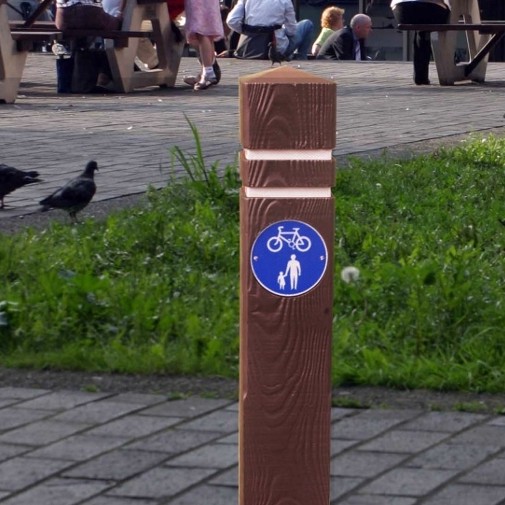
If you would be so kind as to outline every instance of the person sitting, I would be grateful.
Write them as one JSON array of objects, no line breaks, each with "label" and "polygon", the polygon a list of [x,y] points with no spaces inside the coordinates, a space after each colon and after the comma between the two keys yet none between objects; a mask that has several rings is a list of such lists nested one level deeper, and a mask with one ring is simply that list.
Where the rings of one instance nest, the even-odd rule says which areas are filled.
[{"label": "person sitting", "polygon": [[331,6],[323,10],[321,17],[321,31],[318,37],[312,46],[312,55],[316,57],[325,41],[336,31],[343,28],[343,15],[345,11],[344,9],[337,7]]},{"label": "person sitting", "polygon": [[333,33],[326,41],[321,48],[318,55],[317,59],[350,60],[366,60],[366,55],[365,40],[372,31],[372,22],[370,17],[364,14],[357,14],[351,19],[350,26],[347,26]]},{"label": "person sitting", "polygon": [[101,0],[56,0],[56,11],[55,22],[56,26],[59,30],[74,29],[94,29],[115,30],[120,29],[122,21],[121,17],[116,17],[105,12]]},{"label": "person sitting", "polygon": [[[400,24],[404,23],[409,24],[444,24],[448,23],[450,16],[450,7],[449,0],[392,0],[391,5],[396,22]],[[430,32],[421,31],[423,32],[416,31],[414,35],[413,57],[414,71],[414,81],[416,85],[429,85],[429,64],[431,56],[431,41]]]},{"label": "person sitting", "polygon": [[[239,0],[227,17],[226,22],[231,30],[242,34],[236,53],[238,57],[248,58],[247,54],[241,55],[241,47],[247,39],[247,35],[264,32],[269,29],[275,33],[275,48],[282,58],[288,60],[294,57],[301,60],[307,59],[313,36],[313,22],[307,19],[297,22],[292,0]],[[259,59],[266,59],[268,55],[267,40],[259,52]]]}]

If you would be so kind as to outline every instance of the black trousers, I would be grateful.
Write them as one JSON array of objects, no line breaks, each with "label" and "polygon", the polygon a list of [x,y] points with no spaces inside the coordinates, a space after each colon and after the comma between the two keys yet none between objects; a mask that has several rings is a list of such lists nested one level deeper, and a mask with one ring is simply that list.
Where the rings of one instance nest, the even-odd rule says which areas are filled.
[{"label": "black trousers", "polygon": [[[428,2],[418,1],[407,1],[397,5],[393,11],[397,23],[414,24],[443,24],[448,23],[450,15],[450,10]],[[429,78],[429,65],[431,54],[431,45],[430,32],[415,32],[413,57],[414,63],[414,81],[418,84],[428,83]]]}]

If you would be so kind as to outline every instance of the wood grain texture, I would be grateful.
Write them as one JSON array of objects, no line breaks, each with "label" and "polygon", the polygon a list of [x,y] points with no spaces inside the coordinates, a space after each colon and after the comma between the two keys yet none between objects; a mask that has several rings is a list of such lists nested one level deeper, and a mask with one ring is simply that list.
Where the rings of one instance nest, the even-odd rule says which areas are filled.
[{"label": "wood grain texture", "polygon": [[316,161],[312,160],[292,160],[282,161],[246,160],[243,150],[240,155],[240,166],[242,182],[244,186],[253,187],[332,187],[335,183],[336,169],[335,160]]},{"label": "wood grain texture", "polygon": [[288,298],[269,293],[256,281],[249,265],[251,248],[257,235],[269,225],[280,220],[300,220],[317,229],[331,252],[334,238],[334,199],[249,199],[241,195],[241,282],[243,293],[241,300],[241,337],[239,487],[241,505],[329,505],[329,491],[332,303],[333,265],[330,256],[326,274],[312,290],[298,297]]},{"label": "wood grain texture", "polygon": [[335,82],[317,77],[299,70],[284,66],[239,79],[240,109],[240,139],[243,147],[253,149],[331,149],[335,146],[336,128],[336,86]]}]

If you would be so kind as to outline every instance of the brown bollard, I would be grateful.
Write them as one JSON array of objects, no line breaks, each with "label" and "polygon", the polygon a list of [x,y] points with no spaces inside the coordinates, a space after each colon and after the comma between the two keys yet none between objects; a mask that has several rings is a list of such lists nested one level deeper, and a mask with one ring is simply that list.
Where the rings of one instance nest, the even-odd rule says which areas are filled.
[{"label": "brown bollard", "polygon": [[335,163],[331,154],[335,145],[336,115],[336,83],[287,66],[240,78],[240,132],[242,148],[240,163],[242,182],[240,205],[241,232],[240,401],[239,430],[239,505],[328,505],[330,498],[331,344],[332,337],[334,205],[331,189],[335,180]]}]

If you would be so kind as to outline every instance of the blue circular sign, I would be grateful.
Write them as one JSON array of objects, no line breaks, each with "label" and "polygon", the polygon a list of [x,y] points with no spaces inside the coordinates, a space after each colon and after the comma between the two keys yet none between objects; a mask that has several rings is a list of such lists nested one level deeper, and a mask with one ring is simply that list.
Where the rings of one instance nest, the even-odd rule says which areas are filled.
[{"label": "blue circular sign", "polygon": [[258,282],[268,291],[277,295],[289,297],[300,295],[309,291],[317,285],[325,273],[328,262],[327,247],[322,237],[316,229],[304,222],[293,220],[287,220],[273,223],[259,233],[252,247],[250,260],[253,274]]}]

